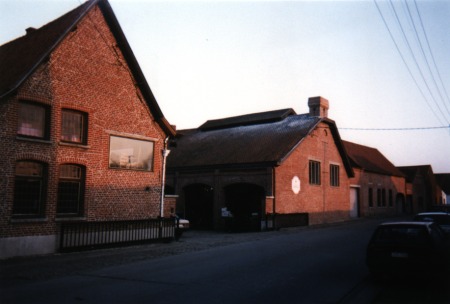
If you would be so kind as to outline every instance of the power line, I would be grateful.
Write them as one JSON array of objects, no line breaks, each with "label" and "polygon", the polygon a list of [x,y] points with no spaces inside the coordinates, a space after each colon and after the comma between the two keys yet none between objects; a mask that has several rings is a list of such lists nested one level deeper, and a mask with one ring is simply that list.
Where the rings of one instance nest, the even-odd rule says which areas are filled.
[{"label": "power line", "polygon": [[[443,82],[438,68],[432,51],[430,45],[422,20],[417,4],[416,0],[414,0],[414,2],[416,10],[421,26],[428,48],[428,50],[430,54],[432,60],[439,79],[444,92],[447,98],[447,102],[449,102],[450,104],[450,99],[445,86]],[[447,111],[450,115],[450,112],[446,105],[444,101],[444,105]]]},{"label": "power line", "polygon": [[[410,20],[415,34],[416,39],[420,48],[422,55],[424,59],[430,75],[433,82],[443,104],[449,115],[450,115],[450,112],[447,107],[444,99],[440,89],[436,81],[436,79],[433,72],[432,72],[430,64],[424,50],[421,39],[420,38],[417,30],[416,25],[407,1],[405,1],[406,10],[408,14]],[[425,32],[424,28],[422,27],[423,32]]]},{"label": "power line", "polygon": [[428,127],[424,127],[404,128],[346,128],[340,127],[337,129],[342,130],[348,130],[367,131],[405,131],[424,130],[444,129],[450,129],[450,125],[448,126]]},{"label": "power line", "polygon": [[403,62],[406,67],[409,74],[413,80],[415,84],[425,101],[429,108],[435,116],[440,123],[443,124],[441,119],[436,113],[426,97],[419,85],[404,57],[392,33],[382,12],[376,0],[374,0],[374,2],[378,11],[387,30]]},{"label": "power line", "polygon": [[419,65],[416,57],[413,51],[405,32],[403,27],[401,23],[394,5],[393,4],[392,0],[390,0],[390,4],[402,33],[408,48],[415,64],[426,87],[427,88],[430,95],[442,116],[443,116],[447,123],[449,123],[449,122],[446,118],[446,116],[437,102],[430,88],[426,79],[423,74],[422,70]]}]

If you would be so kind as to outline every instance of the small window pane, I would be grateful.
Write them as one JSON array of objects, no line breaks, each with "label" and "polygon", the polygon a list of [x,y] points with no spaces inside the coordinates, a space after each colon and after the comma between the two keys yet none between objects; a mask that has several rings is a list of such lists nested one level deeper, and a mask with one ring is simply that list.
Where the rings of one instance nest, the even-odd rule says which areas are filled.
[{"label": "small window pane", "polygon": [[46,108],[40,105],[27,103],[19,103],[18,118],[18,128],[17,133],[20,135],[36,137],[43,138],[47,135],[45,134],[46,126]]},{"label": "small window pane", "polygon": [[84,186],[85,182],[84,177],[84,168],[80,166],[74,165],[61,165],[60,170],[58,186],[58,192],[57,213],[60,214],[81,215],[83,211],[84,191]]},{"label": "small window pane", "polygon": [[309,164],[309,180],[310,184],[316,185],[320,185],[321,184],[320,173],[321,172],[320,167],[320,162],[314,161],[310,161]]},{"label": "small window pane", "polygon": [[79,179],[81,178],[81,168],[77,166],[71,165],[62,165],[60,169],[60,178],[64,178]]},{"label": "small window pane", "polygon": [[339,166],[337,165],[330,165],[330,185],[333,186],[338,187],[340,183],[339,182]]},{"label": "small window pane", "polygon": [[61,119],[62,123],[61,132],[61,140],[64,141],[78,143],[86,143],[85,132],[87,127],[87,123],[86,114],[79,112],[67,110],[63,110]]},{"label": "small window pane", "polygon": [[44,165],[35,162],[27,161],[21,161],[16,164],[14,192],[14,197],[13,214],[24,215],[38,215],[41,213],[43,204],[45,190],[44,185]]}]

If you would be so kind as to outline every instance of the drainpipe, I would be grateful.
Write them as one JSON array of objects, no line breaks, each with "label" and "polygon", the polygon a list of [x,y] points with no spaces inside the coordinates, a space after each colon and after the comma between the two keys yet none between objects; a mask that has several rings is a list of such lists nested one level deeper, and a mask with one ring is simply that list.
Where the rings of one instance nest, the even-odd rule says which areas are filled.
[{"label": "drainpipe", "polygon": [[166,166],[166,160],[170,152],[171,151],[167,149],[167,143],[169,139],[167,136],[164,142],[164,148],[162,151],[163,162],[162,165],[162,179],[161,192],[160,211],[160,217],[163,218],[164,216],[164,198],[165,186]]}]

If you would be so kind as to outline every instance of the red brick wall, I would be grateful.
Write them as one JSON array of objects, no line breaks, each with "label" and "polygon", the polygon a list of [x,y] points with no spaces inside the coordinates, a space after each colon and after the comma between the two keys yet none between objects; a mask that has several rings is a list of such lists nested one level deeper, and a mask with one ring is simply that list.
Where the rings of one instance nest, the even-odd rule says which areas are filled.
[{"label": "red brick wall", "polygon": [[[360,190],[360,210],[361,216],[389,216],[401,212],[401,206],[397,206],[396,199],[398,194],[399,194],[406,198],[405,191],[406,189],[405,178],[379,174],[363,171],[360,169],[354,168],[355,177],[350,179],[350,184],[352,185],[359,186]],[[377,189],[385,189],[386,195],[386,202],[385,206],[378,206],[377,199]],[[373,203],[372,207],[369,207],[369,188],[372,188]],[[389,190],[392,190],[393,202],[392,206],[389,206]]]},{"label": "red brick wall", "polygon": [[[56,230],[56,205],[58,170],[60,164],[72,163],[86,166],[85,217],[88,221],[123,219],[140,219],[158,216],[161,190],[161,170],[162,158],[160,152],[163,148],[165,134],[156,123],[138,89],[123,57],[98,8],[94,8],[78,25],[57,48],[50,57],[19,89],[18,95],[0,103],[0,138],[4,155],[0,160],[0,237],[47,234],[53,234]],[[21,220],[11,220],[13,196],[15,162],[24,159],[41,160],[49,165],[48,190],[46,205],[45,219],[37,221]],[[140,139],[150,139],[154,141],[154,159],[152,172],[109,169],[109,135],[117,135]],[[51,139],[47,142],[27,141],[16,138],[17,126],[17,104],[21,97],[51,105]],[[62,144],[59,140],[61,132],[61,108],[68,108],[88,113],[88,144],[83,147]]]},{"label": "red brick wall", "polygon": [[[330,130],[327,124],[321,123],[311,134],[307,136],[289,157],[285,160],[281,166],[276,168],[275,175],[275,184],[276,212],[284,214],[289,213],[309,213],[309,220],[310,224],[316,224],[326,222],[342,221],[349,218],[349,182],[341,157],[337,148]],[[321,162],[321,185],[309,185],[309,159]],[[335,187],[330,186],[330,181],[329,168],[330,164],[339,165],[340,181],[340,187]],[[296,195],[292,190],[291,180],[295,176],[299,177],[301,184],[301,191]]]}]

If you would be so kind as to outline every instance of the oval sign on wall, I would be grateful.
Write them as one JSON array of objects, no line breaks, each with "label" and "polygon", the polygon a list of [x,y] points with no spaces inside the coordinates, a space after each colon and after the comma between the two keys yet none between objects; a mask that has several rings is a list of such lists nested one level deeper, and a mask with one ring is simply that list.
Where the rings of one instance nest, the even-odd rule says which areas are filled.
[{"label": "oval sign on wall", "polygon": [[301,188],[301,183],[300,179],[296,176],[294,176],[291,183],[292,183],[292,191],[296,194],[298,194],[300,192]]}]

